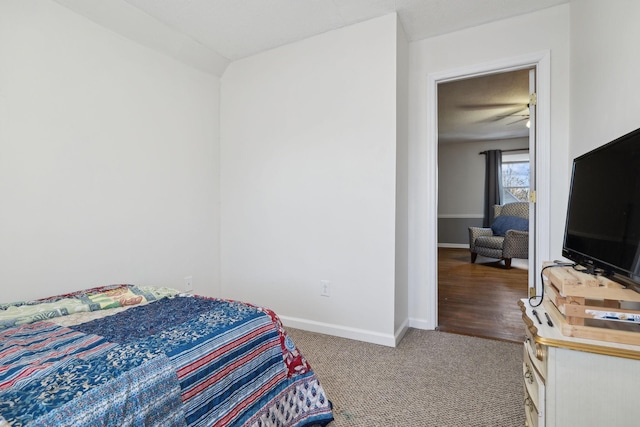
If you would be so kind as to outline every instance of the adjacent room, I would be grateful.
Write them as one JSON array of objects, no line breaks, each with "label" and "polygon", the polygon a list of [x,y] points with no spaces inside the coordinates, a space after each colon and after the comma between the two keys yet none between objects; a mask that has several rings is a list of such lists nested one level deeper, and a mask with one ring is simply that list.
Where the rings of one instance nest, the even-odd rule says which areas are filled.
[{"label": "adjacent room", "polygon": [[[602,354],[548,347],[552,360],[536,359],[535,347],[523,356],[523,342],[552,343],[521,301],[543,293],[542,263],[561,260],[573,159],[640,127],[637,75],[640,3],[621,0],[477,0],[446,2],[427,0],[240,0],[232,2],[217,0],[0,0],[0,346],[10,345],[7,336],[19,330],[18,340],[49,333],[57,351],[75,341],[77,354],[63,360],[46,359],[31,347],[0,354],[0,427],[38,422],[59,425],[238,425],[297,425],[513,426],[537,420],[539,425],[569,422],[578,400],[551,402],[575,385],[570,374],[556,385],[546,372],[573,366],[585,372],[602,362],[581,356],[624,358],[617,368],[635,372],[635,347]],[[509,195],[485,202],[485,152],[501,149],[503,165],[529,161],[529,206],[527,255],[476,251],[468,228],[486,228],[487,206],[504,205],[524,184],[511,180]],[[92,377],[94,390],[69,403],[57,387],[53,407],[34,399],[14,410],[19,392],[45,396],[28,387],[59,377],[71,381],[87,359],[96,372],[110,365],[109,376]],[[441,98],[446,86],[485,77],[487,87],[500,87],[489,77],[501,73],[524,73],[534,85],[537,106],[531,113],[528,86],[522,95],[476,100],[470,87]],[[225,377],[234,386],[221,391],[208,376],[199,347],[214,355],[228,343],[239,346],[262,340],[235,360],[252,374]],[[624,399],[606,406],[592,404],[582,415],[605,422],[637,420],[640,413]],[[469,120],[520,132],[485,138],[464,134]],[[606,390],[629,387],[623,374],[593,379]],[[448,101],[455,100],[448,108],[467,114],[467,121],[441,122]],[[130,394],[153,393],[154,407],[139,399],[127,407]],[[285,403],[302,392],[305,404],[285,413]],[[547,387],[527,391],[522,388],[528,377]],[[513,293],[497,297],[484,291],[491,287]],[[7,358],[9,354],[28,354],[29,363]],[[452,265],[474,273],[455,276]],[[241,396],[243,377],[253,388]],[[444,280],[456,291],[443,293]],[[463,324],[444,325],[456,316]],[[450,254],[443,270],[442,250]]]},{"label": "adjacent room", "polygon": [[[529,151],[535,151],[535,135],[532,131],[531,93],[535,93],[535,67],[475,76],[438,83],[438,330],[521,342],[525,334],[518,322],[521,312],[515,301],[528,297],[528,268],[536,266],[528,254],[530,244],[536,239],[529,231],[529,212],[535,166]],[[511,224],[509,233],[498,231],[503,237],[497,237],[491,228],[496,224],[495,206],[500,206],[502,219],[511,218],[508,214],[515,209],[521,219],[518,231]]]}]

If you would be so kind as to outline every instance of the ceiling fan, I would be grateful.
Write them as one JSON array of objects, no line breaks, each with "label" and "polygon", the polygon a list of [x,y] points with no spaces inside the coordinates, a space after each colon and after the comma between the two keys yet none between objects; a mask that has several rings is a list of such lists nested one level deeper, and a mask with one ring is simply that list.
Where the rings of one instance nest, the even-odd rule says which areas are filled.
[{"label": "ceiling fan", "polygon": [[518,119],[506,124],[510,125],[516,124],[526,120],[527,122],[527,127],[529,127],[530,123],[529,103],[493,103],[489,104],[473,104],[461,105],[460,107],[467,110],[497,109],[504,109],[509,107],[513,107],[505,113],[493,116],[487,119],[489,121],[497,121],[510,118],[518,118]]},{"label": "ceiling fan", "polygon": [[508,126],[516,124],[521,122],[526,121],[526,127],[529,128],[530,126],[530,104],[526,104],[522,105],[522,108],[516,112],[500,116],[496,116],[497,120],[504,119],[513,118],[517,118],[517,120],[512,121],[509,123],[507,123]]},{"label": "ceiling fan", "polygon": [[491,109],[499,108],[516,107],[520,107],[518,111],[529,105],[526,103],[480,103],[476,104],[469,104],[459,105],[460,108],[468,110]]},{"label": "ceiling fan", "polygon": [[526,125],[528,126],[526,127],[530,127],[530,114],[514,114],[516,115],[505,116],[505,118],[510,117],[523,117],[509,123],[507,123],[508,126],[516,124],[526,120],[527,121]]}]

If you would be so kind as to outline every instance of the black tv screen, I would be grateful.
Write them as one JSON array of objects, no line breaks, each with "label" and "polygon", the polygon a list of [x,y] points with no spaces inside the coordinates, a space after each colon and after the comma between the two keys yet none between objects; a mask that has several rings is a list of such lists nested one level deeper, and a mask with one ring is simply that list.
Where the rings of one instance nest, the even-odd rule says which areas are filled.
[{"label": "black tv screen", "polygon": [[640,128],[574,159],[562,255],[592,271],[598,271],[624,284],[631,284],[637,291],[640,284]]}]

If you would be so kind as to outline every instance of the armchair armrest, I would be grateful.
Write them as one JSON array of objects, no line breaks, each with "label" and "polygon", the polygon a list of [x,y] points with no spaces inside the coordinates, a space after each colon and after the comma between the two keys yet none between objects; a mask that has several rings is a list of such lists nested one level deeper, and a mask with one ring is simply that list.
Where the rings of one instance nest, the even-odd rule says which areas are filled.
[{"label": "armchair armrest", "polygon": [[503,247],[503,258],[528,258],[529,238],[529,234],[527,231],[509,230],[505,233],[505,237]]},{"label": "armchair armrest", "polygon": [[492,236],[493,232],[491,228],[473,227],[469,227],[469,243],[471,252],[475,252],[475,242],[478,237],[483,236]]}]

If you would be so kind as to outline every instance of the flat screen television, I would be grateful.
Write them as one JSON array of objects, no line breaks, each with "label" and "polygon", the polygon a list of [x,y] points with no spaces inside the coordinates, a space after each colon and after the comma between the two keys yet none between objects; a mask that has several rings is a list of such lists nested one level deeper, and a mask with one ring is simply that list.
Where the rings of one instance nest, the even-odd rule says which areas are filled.
[{"label": "flat screen television", "polygon": [[590,272],[603,274],[640,292],[640,128],[574,159],[573,165],[562,255],[584,267]]}]

